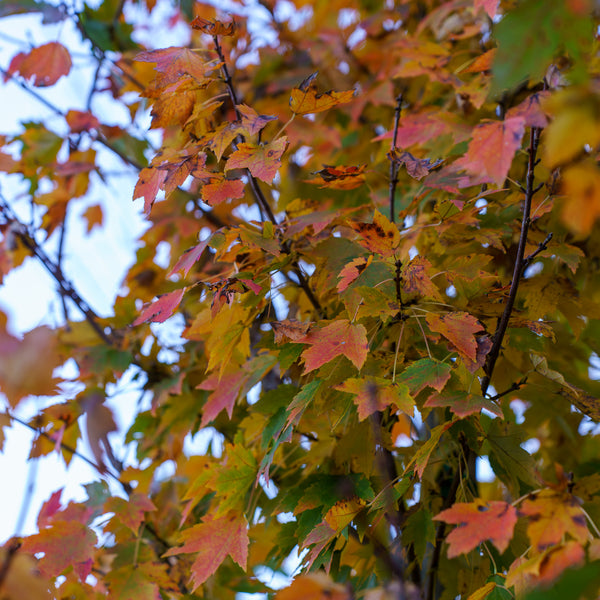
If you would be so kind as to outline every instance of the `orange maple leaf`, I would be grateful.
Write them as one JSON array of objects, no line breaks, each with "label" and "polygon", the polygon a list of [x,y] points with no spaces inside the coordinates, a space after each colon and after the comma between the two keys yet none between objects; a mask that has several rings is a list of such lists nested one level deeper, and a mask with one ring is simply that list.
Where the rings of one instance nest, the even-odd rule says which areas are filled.
[{"label": "orange maple leaf", "polygon": [[68,49],[58,42],[51,42],[35,48],[28,53],[20,53],[13,57],[8,69],[8,74],[20,73],[25,79],[33,79],[33,84],[38,87],[45,87],[53,85],[62,77],[69,74],[72,63]]},{"label": "orange maple leaf", "polygon": [[361,245],[371,252],[379,254],[383,257],[388,257],[393,256],[400,243],[400,234],[397,226],[381,213],[375,209],[373,223],[360,223],[352,222],[348,224],[362,236],[358,241]]},{"label": "orange maple leaf", "polygon": [[321,94],[317,93],[316,89],[312,83],[318,73],[315,72],[301,83],[302,84],[297,88],[292,89],[289,102],[291,110],[296,114],[301,115],[322,112],[327,110],[339,104],[351,102],[355,95],[355,90],[348,90],[340,92],[332,91],[328,91]]},{"label": "orange maple leaf", "polygon": [[281,158],[286,148],[288,140],[284,135],[271,143],[263,144],[240,143],[236,151],[229,156],[225,167],[225,171],[238,168],[247,168],[253,176],[258,178],[265,182],[271,184],[281,164]]},{"label": "orange maple leaf", "polygon": [[458,525],[446,538],[449,545],[448,557],[453,558],[461,554],[469,552],[486,540],[490,540],[501,554],[506,550],[512,538],[514,527],[518,519],[516,509],[511,505],[505,502],[497,501],[484,502],[479,499],[471,503],[458,503],[436,515],[434,519]]},{"label": "orange maple leaf", "polygon": [[589,535],[585,514],[581,507],[580,502],[572,495],[564,491],[549,489],[544,489],[523,502],[519,509],[519,515],[530,517],[527,528],[527,532],[533,546],[539,550],[543,550],[560,542],[567,533],[580,543],[585,543]]},{"label": "orange maple leaf", "polygon": [[344,355],[360,370],[365,362],[368,352],[368,345],[365,326],[358,324],[353,324],[346,319],[339,319],[321,328],[313,328],[299,343],[309,344],[310,348],[303,351],[302,355],[305,365],[305,373],[309,373],[338,356]]},{"label": "orange maple leaf", "polygon": [[248,525],[245,517],[232,511],[225,516],[211,519],[205,517],[205,521],[181,532],[181,540],[185,543],[181,547],[169,549],[166,553],[166,557],[184,553],[198,553],[192,567],[192,578],[194,590],[210,577],[217,569],[228,555],[243,569],[246,569],[249,540],[247,530]]}]

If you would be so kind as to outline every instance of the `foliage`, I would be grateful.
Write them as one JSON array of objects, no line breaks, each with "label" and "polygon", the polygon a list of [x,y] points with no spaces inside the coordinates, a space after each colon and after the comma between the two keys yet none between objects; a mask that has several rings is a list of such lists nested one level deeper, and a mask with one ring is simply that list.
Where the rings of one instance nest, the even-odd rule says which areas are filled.
[{"label": "foliage", "polygon": [[[18,51],[3,72],[6,81],[21,87],[56,113],[52,120],[21,123],[18,133],[3,136],[0,168],[6,176],[26,183],[27,194],[1,197],[0,273],[5,276],[31,256],[43,264],[56,281],[66,312],[60,327],[39,326],[18,339],[1,319],[0,387],[7,398],[2,427],[27,425],[38,433],[31,459],[58,452],[67,463],[88,453],[81,437],[84,429],[99,479],[87,485],[85,502],[61,501],[60,489],[42,506],[36,535],[9,540],[0,553],[0,586],[6,598],[234,598],[239,592],[265,592],[278,598],[467,599],[539,598],[550,585],[582,597],[598,597],[600,556],[599,383],[593,375],[600,348],[600,228],[600,101],[596,3],[586,0],[555,2],[494,0],[346,1],[234,3],[229,15],[201,2],[170,6],[171,22],[191,37],[179,47],[142,47],[137,34],[164,3],[108,0],[96,6],[2,1],[3,20],[25,12],[41,15],[44,28],[74,23],[97,69],[92,88],[69,112],[52,107],[52,86],[73,75],[73,52],[60,39]],[[111,181],[101,161],[110,152],[137,176],[133,197],[149,222],[109,318],[97,316],[62,269],[68,217],[87,193]],[[115,382],[133,376],[143,400],[123,441],[135,449],[135,459],[122,463],[123,445],[114,448],[116,424],[105,400]],[[15,411],[28,395],[50,396],[55,401],[26,424]],[[297,551],[302,572],[288,588],[275,592],[263,574],[285,573]],[[104,96],[125,107],[131,123],[118,126],[95,105]],[[55,369],[73,359],[79,393],[69,395]],[[85,211],[88,233],[104,225],[102,204]],[[208,439],[206,452],[189,455],[187,442]],[[153,138],[141,126],[150,112]],[[169,267],[156,257],[168,247]]]}]

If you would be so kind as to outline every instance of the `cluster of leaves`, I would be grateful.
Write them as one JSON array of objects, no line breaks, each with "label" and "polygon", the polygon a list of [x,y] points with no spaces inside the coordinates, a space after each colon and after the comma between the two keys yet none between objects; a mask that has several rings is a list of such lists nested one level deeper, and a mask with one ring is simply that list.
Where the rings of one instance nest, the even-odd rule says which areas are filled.
[{"label": "cluster of leaves", "polygon": [[[141,20],[128,21],[130,2],[106,1],[96,8],[28,1],[0,5],[2,19],[23,12],[41,13],[46,24],[72,20],[99,65],[86,110],[55,111],[62,127],[27,121],[18,134],[1,138],[0,169],[27,182],[27,197],[1,198],[0,274],[5,275],[32,255],[51,272],[66,306],[62,328],[39,327],[17,339],[1,324],[0,387],[8,402],[0,426],[18,426],[14,411],[28,395],[54,396],[57,400],[27,424],[38,433],[32,459],[57,451],[68,464],[80,451],[83,422],[100,478],[87,486],[86,502],[61,502],[61,489],[43,505],[36,535],[10,540],[0,552],[0,587],[4,598],[234,598],[238,592],[275,592],[256,575],[283,572],[292,555],[303,572],[275,598],[503,600],[535,596],[552,584],[573,597],[596,597],[600,588],[600,509],[599,440],[593,424],[600,421],[600,385],[590,374],[600,348],[599,205],[600,102],[596,4],[590,0],[556,2],[477,0],[375,2],[263,0],[257,8],[225,16],[203,2],[176,9],[171,23],[187,28],[192,42],[184,47],[144,48],[132,40]],[[62,271],[67,212],[105,177],[96,152],[111,151],[139,174],[132,197],[142,200],[149,224],[109,319],[99,318]],[[36,88],[52,86],[72,70],[72,54],[59,40],[16,53],[3,75],[52,107]],[[108,440],[116,425],[105,400],[108,388],[128,373],[149,401],[124,438],[135,447],[136,460],[123,465]],[[108,94],[127,107],[132,126],[113,126],[92,110],[94,97]],[[65,397],[53,373],[68,359],[75,360],[81,392]],[[162,147],[153,150],[137,125],[148,107]],[[192,455],[183,448],[195,435],[211,439],[204,454]],[[102,224],[101,205],[85,212],[89,229]],[[169,344],[162,331],[180,331],[181,341]],[[31,222],[19,217],[26,202]],[[168,248],[169,266],[157,257]],[[168,462],[174,475],[160,476]],[[491,477],[478,471],[487,462]]]}]

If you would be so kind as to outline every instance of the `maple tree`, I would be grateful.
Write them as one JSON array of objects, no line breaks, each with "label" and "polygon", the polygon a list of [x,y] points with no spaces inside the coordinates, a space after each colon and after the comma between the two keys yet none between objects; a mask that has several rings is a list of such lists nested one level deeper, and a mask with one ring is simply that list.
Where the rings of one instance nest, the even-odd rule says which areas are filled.
[{"label": "maple tree", "polygon": [[[0,388],[6,401],[0,417],[1,429],[28,427],[36,433],[31,461],[56,452],[67,463],[85,459],[98,472],[83,501],[63,500],[61,483],[39,512],[37,534],[9,539],[0,550],[1,598],[224,599],[260,592],[280,600],[497,599],[552,597],[597,598],[600,591],[600,437],[600,384],[595,371],[600,350],[600,167],[600,75],[597,4],[589,0],[547,3],[536,0],[288,1],[234,2],[228,14],[207,3],[105,0],[98,5],[25,0],[0,3],[2,20],[26,13],[42,19],[42,29],[73,24],[96,70],[85,100],[64,111],[53,102],[53,88],[77,71],[77,52],[59,37],[16,49],[2,73],[6,85],[17,85],[52,112],[54,118],[20,123],[19,131],[1,135],[1,178],[26,184],[13,194],[0,189],[0,278],[20,268],[28,256],[44,265],[57,285],[65,322],[16,335],[0,315]],[[69,248],[68,218],[92,190],[107,190],[113,176],[103,165],[109,155],[136,178],[119,202],[136,202],[149,223],[108,318],[92,310],[63,263]],[[124,377],[136,382],[144,399],[129,430],[120,433],[106,399]],[[180,46],[154,47],[138,35],[165,6],[171,16],[161,27],[182,31]],[[33,419],[22,420],[18,408],[32,394],[51,399]],[[106,225],[102,202],[83,212],[87,234]],[[95,99],[119,105],[130,122],[117,125]],[[274,590],[274,575],[291,575],[296,576],[284,589]],[[203,452],[190,452],[189,440],[210,440]],[[77,367],[73,378],[58,369],[68,361]]]}]

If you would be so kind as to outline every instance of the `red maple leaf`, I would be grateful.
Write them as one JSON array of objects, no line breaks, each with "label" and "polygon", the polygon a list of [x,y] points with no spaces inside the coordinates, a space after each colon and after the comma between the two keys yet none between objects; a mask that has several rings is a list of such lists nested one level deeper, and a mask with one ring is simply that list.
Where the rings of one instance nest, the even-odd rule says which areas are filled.
[{"label": "red maple leaf", "polygon": [[516,151],[520,148],[525,128],[525,119],[520,116],[508,118],[503,121],[489,121],[477,126],[474,131],[468,150],[464,157],[454,163],[472,174],[484,174],[499,187],[503,185],[511,166]]},{"label": "red maple leaf", "polygon": [[135,320],[132,325],[136,326],[145,322],[156,322],[161,323],[167,320],[173,313],[179,305],[185,292],[185,287],[162,295],[158,297],[157,301],[146,305],[139,316]]},{"label": "red maple leaf", "polygon": [[302,355],[305,365],[305,373],[311,372],[338,356],[344,355],[360,370],[365,362],[368,352],[368,345],[365,326],[358,324],[353,324],[344,318],[333,322],[322,328],[314,328],[299,342],[309,344],[310,348],[303,351]]},{"label": "red maple leaf", "polygon": [[514,527],[517,521],[517,510],[510,504],[500,501],[483,502],[481,499],[471,503],[457,503],[437,515],[433,519],[459,525],[445,538],[449,545],[448,557],[453,558],[461,554],[469,552],[486,540],[490,540],[501,554],[506,550],[512,538]]},{"label": "red maple leaf", "polygon": [[226,516],[211,519],[207,518],[201,523],[183,531],[180,539],[185,543],[181,547],[169,549],[164,556],[171,556],[183,553],[198,553],[192,567],[192,578],[194,590],[204,582],[215,572],[228,555],[245,570],[246,568],[249,540],[247,530],[248,525],[244,517],[233,512],[229,512]]},{"label": "red maple leaf", "polygon": [[210,390],[215,390],[210,395],[202,410],[202,417],[201,426],[203,427],[215,419],[222,410],[226,410],[230,420],[233,413],[233,409],[242,387],[248,378],[248,375],[241,369],[239,368],[232,372],[224,372],[221,377],[218,373],[212,373],[207,379],[197,386],[197,389]]}]

